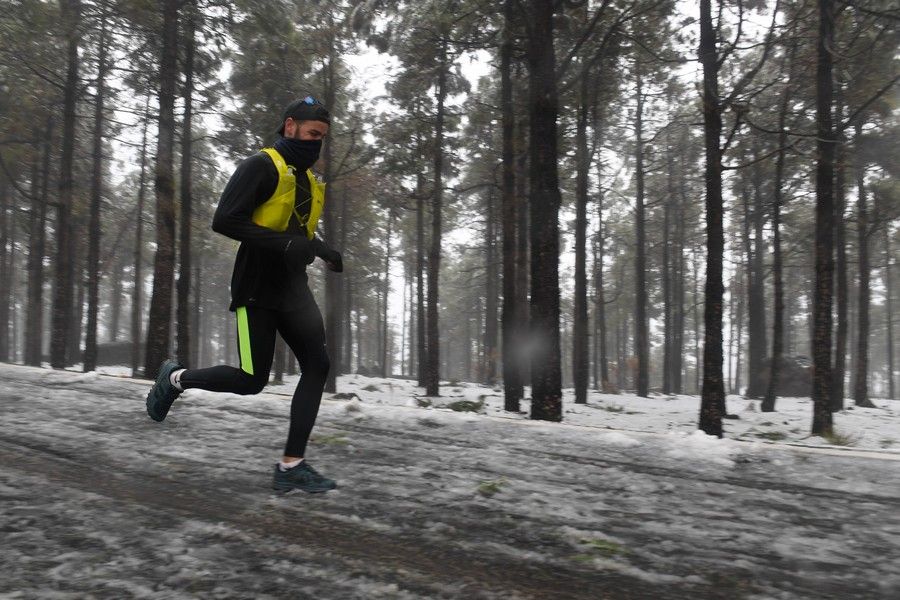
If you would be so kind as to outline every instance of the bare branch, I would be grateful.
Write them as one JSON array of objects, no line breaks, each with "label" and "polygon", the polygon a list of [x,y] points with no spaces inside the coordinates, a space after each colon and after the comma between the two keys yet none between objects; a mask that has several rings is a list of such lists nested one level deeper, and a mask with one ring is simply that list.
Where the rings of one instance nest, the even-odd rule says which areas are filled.
[{"label": "bare branch", "polygon": [[843,131],[851,125],[855,119],[873,103],[893,87],[900,79],[900,75],[897,75],[877,92],[859,107],[839,126],[839,130]]}]

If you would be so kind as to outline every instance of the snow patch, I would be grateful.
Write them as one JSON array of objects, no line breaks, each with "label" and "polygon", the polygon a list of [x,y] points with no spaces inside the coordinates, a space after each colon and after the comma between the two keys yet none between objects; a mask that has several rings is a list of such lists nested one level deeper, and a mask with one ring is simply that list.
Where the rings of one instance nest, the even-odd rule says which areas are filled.
[{"label": "snow patch", "polygon": [[708,462],[727,467],[733,467],[735,463],[734,458],[743,451],[734,441],[706,434],[702,431],[697,430],[689,434],[679,433],[670,433],[669,437],[672,441],[666,455],[672,458]]}]

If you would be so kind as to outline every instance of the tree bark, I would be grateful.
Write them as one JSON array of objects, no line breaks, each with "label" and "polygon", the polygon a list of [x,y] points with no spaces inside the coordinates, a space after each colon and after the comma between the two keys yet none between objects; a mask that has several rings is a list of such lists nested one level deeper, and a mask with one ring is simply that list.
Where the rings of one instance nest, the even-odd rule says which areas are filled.
[{"label": "tree bark", "polygon": [[434,181],[431,234],[428,265],[427,286],[428,303],[427,310],[427,350],[425,375],[426,396],[439,396],[440,363],[439,316],[439,282],[441,250],[443,190],[444,134],[445,104],[447,92],[447,43],[444,39],[440,52],[437,76],[436,97],[436,116],[434,146]]},{"label": "tree bark", "polygon": [[524,398],[524,387],[531,379],[531,366],[528,346],[529,332],[529,290],[530,260],[529,196],[528,191],[529,177],[527,172],[529,159],[528,144],[528,124],[525,118],[519,118],[518,137],[516,146],[519,150],[515,176],[517,214],[516,237],[516,277],[515,292],[517,297],[514,335],[516,340],[514,358],[517,362],[519,375],[523,388],[522,394]]},{"label": "tree bark", "polygon": [[416,312],[417,326],[417,378],[419,387],[425,387],[426,383],[427,329],[426,324],[425,287],[425,276],[424,199],[425,189],[423,176],[420,172],[417,176],[416,197],[416,296],[417,308]]},{"label": "tree bark", "polygon": [[100,17],[101,21],[98,45],[98,62],[97,85],[95,102],[89,223],[89,241],[87,270],[88,282],[88,305],[87,326],[83,359],[83,371],[87,372],[96,370],[97,352],[97,337],[99,302],[100,258],[101,229],[100,218],[101,201],[103,193],[103,156],[104,110],[106,78],[108,66],[107,61],[108,40],[107,35],[108,5],[104,2]]},{"label": "tree bark", "polygon": [[206,364],[199,361],[200,348],[201,344],[207,343],[206,338],[201,337],[200,326],[202,315],[203,285],[201,264],[203,260],[202,245],[196,256],[197,260],[192,262],[194,271],[192,279],[193,295],[191,326],[191,338],[192,342],[190,346],[191,353],[188,360],[188,364],[193,365]]},{"label": "tree bark", "polygon": [[[774,412],[783,352],[785,311],[783,260],[781,244],[781,210],[783,203],[782,188],[786,155],[787,136],[786,121],[791,96],[790,88],[786,86],[782,96],[779,114],[778,128],[779,132],[778,141],[772,197],[773,263],[772,267],[774,300],[772,350],[767,389],[760,409],[764,412]],[[790,64],[793,63],[794,52],[792,48]]]},{"label": "tree bark", "polygon": [[721,109],[718,92],[718,58],[715,33],[712,22],[710,0],[700,0],[701,37],[699,54],[703,69],[703,109],[706,165],[705,172],[706,194],[707,256],[704,310],[703,382],[699,426],[706,434],[722,437],[722,418],[725,412],[725,393],[722,372],[722,305],[723,293],[722,274],[724,245],[720,139],[722,126]]},{"label": "tree bark", "polygon": [[145,103],[143,123],[137,202],[135,218],[136,235],[133,256],[133,270],[134,274],[133,283],[131,313],[131,338],[132,350],[131,354],[132,376],[137,378],[140,374],[141,356],[142,329],[143,269],[143,220],[146,184],[147,134],[149,119],[149,94]]},{"label": "tree bark", "polygon": [[515,114],[513,100],[512,69],[513,37],[513,20],[514,0],[504,0],[504,25],[503,40],[500,51],[502,146],[502,182],[501,186],[502,240],[503,264],[502,269],[503,300],[501,309],[502,331],[502,365],[504,385],[504,410],[519,413],[523,389],[520,361],[516,355],[518,338],[517,333],[519,325],[517,318],[519,312],[517,286],[516,243],[517,213],[524,208],[517,206],[514,132],[515,126]]},{"label": "tree bark", "polygon": [[576,404],[586,404],[588,383],[588,325],[587,302],[587,254],[586,250],[588,187],[588,176],[590,165],[590,158],[587,140],[589,109],[588,80],[583,73],[580,88],[576,129],[576,186],[575,201],[576,207],[575,230],[575,287],[573,325],[572,368]]},{"label": "tree bark", "polygon": [[833,22],[833,4],[831,0],[818,0],[819,16],[819,31],[817,39],[817,64],[816,87],[817,129],[816,206],[815,245],[815,281],[813,311],[813,387],[812,392],[813,408],[812,435],[826,435],[832,432],[831,394],[832,304],[834,261],[834,192],[833,187],[835,140],[832,118],[833,105],[832,74]]},{"label": "tree bark", "polygon": [[[344,293],[342,289],[344,282],[344,275],[325,270],[325,306],[326,343],[331,365],[326,379],[325,392],[336,393],[337,376],[343,373],[345,364],[342,360],[342,352],[343,340],[341,323]],[[345,251],[343,232],[346,226],[344,207],[346,200],[344,196],[336,194],[326,186],[326,200],[329,205],[324,212],[324,223],[327,236],[332,243],[342,240],[338,250]],[[324,94],[325,104],[330,107],[335,105],[337,90],[337,82],[335,73],[337,57],[337,44],[330,44],[327,64],[322,72],[325,77]],[[333,146],[331,141],[327,141],[323,150],[325,181],[332,184],[335,176],[335,167],[333,163]],[[331,11],[327,11],[329,28],[333,30],[334,25],[332,20]]]},{"label": "tree bark", "polygon": [[10,301],[11,277],[12,269],[8,266],[7,255],[13,253],[8,250],[10,239],[9,197],[6,174],[0,174],[0,291],[0,330],[0,362],[8,362],[10,355]]},{"label": "tree bark", "polygon": [[[664,207],[663,242],[662,246],[661,267],[663,302],[663,318],[664,332],[662,393],[667,394],[672,394],[673,330],[673,299],[671,241],[672,214],[672,205],[675,200],[674,168],[673,150],[667,134],[666,139],[666,155],[667,171],[666,175],[667,191]],[[669,98],[669,105],[673,100]]]},{"label": "tree bark", "polygon": [[195,12],[196,8],[192,0],[188,0],[183,6],[187,14],[183,33],[184,37],[184,60],[183,71],[185,80],[182,94],[184,109],[182,124],[180,190],[179,271],[176,288],[177,304],[176,313],[176,355],[180,364],[189,365],[192,353],[191,322],[191,306],[190,302],[192,250],[191,245],[192,208],[192,117],[196,16]]},{"label": "tree bark", "polygon": [[889,227],[882,228],[884,240],[885,260],[885,265],[883,271],[883,279],[886,291],[885,300],[886,342],[887,373],[889,396],[892,399],[897,399],[896,395],[894,371],[894,348],[893,329],[892,306],[892,276],[891,278],[892,264],[891,241],[889,231]]},{"label": "tree bark", "polygon": [[[746,396],[750,398],[762,398],[765,393],[763,376],[767,344],[766,335],[766,312],[764,286],[764,260],[765,246],[763,238],[765,219],[761,190],[762,184],[762,163],[755,163],[750,171],[753,204],[751,223],[753,230],[753,243],[748,258],[748,367],[748,374]],[[758,147],[754,149],[754,156],[758,156],[761,152]]]},{"label": "tree bark", "polygon": [[[844,409],[845,378],[848,340],[848,285],[846,235],[845,213],[846,209],[845,178],[845,163],[846,151],[843,134],[839,131],[836,150],[835,179],[835,212],[836,280],[837,321],[835,347],[835,354],[830,404],[833,413]],[[835,109],[836,122],[842,122],[842,103],[838,97]]]},{"label": "tree bark", "polygon": [[157,248],[154,263],[154,274],[147,335],[147,347],[145,359],[145,376],[153,377],[170,350],[170,331],[172,312],[172,297],[174,262],[175,222],[173,155],[175,120],[174,103],[177,74],[177,37],[179,0],[165,0],[163,6],[162,44],[160,70],[158,138],[155,174]]},{"label": "tree bark", "polygon": [[72,320],[74,272],[73,264],[74,242],[72,231],[71,213],[74,191],[73,168],[75,144],[76,108],[79,80],[79,60],[78,51],[80,39],[81,4],[80,0],[61,0],[61,21],[64,25],[67,47],[66,55],[67,65],[63,107],[62,148],[61,152],[57,215],[55,232],[56,242],[56,258],[53,296],[51,346],[50,351],[51,367],[61,369],[66,366],[69,341],[69,328]]},{"label": "tree bark", "polygon": [[388,300],[390,292],[390,274],[391,242],[393,219],[393,212],[389,211],[387,228],[385,241],[384,274],[384,278],[382,290],[382,313],[381,317],[382,327],[381,346],[380,350],[381,358],[381,377],[386,378],[390,372],[388,367],[389,351]]},{"label": "tree bark", "polygon": [[856,154],[857,212],[858,259],[858,300],[857,305],[858,317],[857,350],[855,354],[855,371],[854,402],[858,406],[871,408],[875,406],[868,397],[868,377],[870,322],[870,305],[871,297],[870,284],[871,276],[870,271],[869,244],[870,228],[867,203],[867,191],[865,185],[865,166],[859,150],[862,133],[861,123],[856,122],[855,133],[857,150]]},{"label": "tree bark", "polygon": [[118,260],[110,259],[115,270],[110,277],[112,280],[110,294],[110,318],[108,342],[117,342],[119,335],[121,323],[123,292],[123,280],[118,274],[124,260],[118,257]]},{"label": "tree bark", "polygon": [[43,262],[46,251],[46,225],[47,201],[50,173],[50,165],[52,138],[52,127],[48,125],[42,146],[42,163],[39,187],[36,171],[33,180],[32,191],[33,195],[30,225],[30,238],[28,268],[25,345],[25,364],[32,366],[41,366],[43,357],[44,292],[43,294],[44,276]]},{"label": "tree bark", "polygon": [[556,3],[552,0],[530,0],[530,29],[526,53],[529,73],[529,103],[530,195],[529,199],[531,251],[531,367],[532,389],[531,419],[560,421],[562,417],[561,386],[560,336],[559,237],[558,213],[561,202],[558,175],[557,127],[558,101],[554,46],[554,15]]},{"label": "tree bark", "polygon": [[645,193],[643,145],[643,89],[639,62],[635,60],[636,105],[635,126],[635,169],[636,187],[635,210],[635,339],[636,353],[638,362],[635,385],[637,395],[641,397],[649,397],[649,326],[647,314],[647,292],[646,273],[647,269],[645,231]]},{"label": "tree bark", "polygon": [[[342,329],[341,346],[336,352],[340,357],[340,368],[343,372],[347,372],[351,369],[352,355],[351,286],[351,279],[346,276],[341,279],[338,289],[341,299],[339,309],[336,314],[339,319],[338,327]],[[347,185],[341,190],[339,210],[341,226],[339,232],[340,248],[347,249],[349,203],[347,195]]]},{"label": "tree bark", "polygon": [[492,185],[488,190],[487,200],[485,244],[486,243],[485,267],[486,275],[484,317],[484,326],[482,368],[481,381],[490,386],[495,386],[497,379],[497,358],[499,353],[498,342],[498,273],[496,251],[496,211],[494,197],[494,189]]},{"label": "tree bark", "polygon": [[[597,201],[597,230],[596,237],[597,257],[594,264],[595,296],[595,318],[597,322],[597,338],[600,384],[597,388],[607,392],[610,388],[607,346],[607,327],[604,272],[605,239],[603,229],[603,210],[604,198],[602,182],[602,162],[598,166],[598,181],[599,181]],[[595,144],[598,148],[602,146],[602,131],[596,119],[594,126]]]},{"label": "tree bark", "polygon": [[[678,200],[676,206],[676,224],[675,228],[676,242],[676,255],[677,275],[675,281],[675,310],[673,339],[672,374],[672,392],[676,394],[682,394],[682,384],[684,357],[684,338],[686,314],[685,309],[685,284],[686,280],[685,255],[685,207],[687,203],[686,196],[686,173],[685,164],[686,160],[683,155],[680,161]],[[681,147],[687,147],[685,142]],[[685,132],[684,137],[688,137]]]}]

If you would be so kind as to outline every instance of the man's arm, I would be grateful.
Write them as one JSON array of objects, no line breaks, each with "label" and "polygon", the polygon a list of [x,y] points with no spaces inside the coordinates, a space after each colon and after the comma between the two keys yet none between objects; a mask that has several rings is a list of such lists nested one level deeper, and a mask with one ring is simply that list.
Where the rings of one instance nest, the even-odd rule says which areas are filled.
[{"label": "man's arm", "polygon": [[278,173],[270,159],[262,154],[257,154],[240,163],[223,191],[212,222],[212,229],[216,232],[238,241],[275,251],[297,253],[312,253],[309,242],[305,237],[283,232],[278,232],[256,224],[252,219],[253,211],[275,191],[278,181]]},{"label": "man's arm", "polygon": [[314,255],[320,257],[326,264],[329,270],[336,272],[342,272],[343,268],[342,257],[340,253],[332,249],[320,238],[316,236],[309,242]]}]

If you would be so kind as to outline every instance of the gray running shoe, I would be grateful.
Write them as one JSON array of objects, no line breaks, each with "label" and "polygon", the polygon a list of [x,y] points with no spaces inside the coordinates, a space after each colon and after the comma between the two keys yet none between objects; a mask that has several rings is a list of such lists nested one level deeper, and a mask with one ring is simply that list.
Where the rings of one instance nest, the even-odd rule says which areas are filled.
[{"label": "gray running shoe", "polygon": [[324,492],[337,488],[336,482],[323,476],[304,460],[300,464],[283,472],[276,462],[273,479],[273,489],[282,492],[297,489],[312,493]]},{"label": "gray running shoe", "polygon": [[173,403],[181,393],[170,381],[170,374],[176,370],[184,368],[174,360],[168,359],[161,364],[161,366],[154,385],[148,394],[146,401],[147,412],[151,419],[158,422],[163,421]]}]

